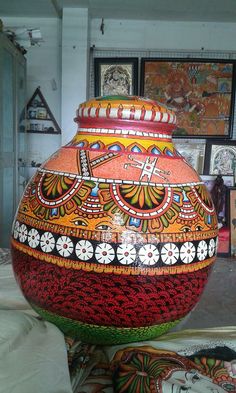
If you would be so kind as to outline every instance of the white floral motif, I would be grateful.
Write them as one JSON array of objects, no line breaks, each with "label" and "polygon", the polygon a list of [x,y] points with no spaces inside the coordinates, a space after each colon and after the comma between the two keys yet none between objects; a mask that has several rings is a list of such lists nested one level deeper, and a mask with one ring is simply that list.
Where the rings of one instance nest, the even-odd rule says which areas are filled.
[{"label": "white floral motif", "polygon": [[41,237],[40,244],[40,248],[41,246],[42,251],[49,253],[50,252],[54,249],[55,245],[55,240],[51,232],[45,232]]},{"label": "white floral motif", "polygon": [[19,221],[16,221],[14,228],[14,232],[13,233],[14,239],[17,239],[18,238],[20,225]]},{"label": "white floral motif", "polygon": [[196,254],[196,250],[194,244],[191,242],[187,242],[183,244],[180,249],[180,257],[182,262],[186,264],[191,263],[193,260]]},{"label": "white floral motif", "polygon": [[98,262],[102,264],[108,264],[113,261],[115,257],[115,253],[113,248],[112,247],[112,246],[107,243],[100,243],[96,248],[95,252],[95,256]]},{"label": "white floral motif", "polygon": [[73,250],[74,249],[73,244],[70,238],[66,236],[62,236],[58,238],[56,245],[56,247],[58,251],[61,256],[66,257],[70,256],[72,254]]},{"label": "white floral motif", "polygon": [[168,243],[164,245],[161,250],[161,256],[163,263],[165,263],[167,265],[172,265],[176,263],[178,259],[179,255],[179,251],[177,246],[173,243]]},{"label": "white floral motif", "polygon": [[86,261],[90,259],[93,255],[93,247],[91,243],[89,241],[85,240],[80,240],[76,245],[75,250],[77,257],[81,260]]},{"label": "white floral motif", "polygon": [[39,245],[40,237],[40,236],[37,230],[33,228],[29,231],[28,236],[28,243],[31,248],[35,248]]},{"label": "white floral motif", "polygon": [[24,243],[26,241],[28,232],[27,229],[26,225],[24,224],[22,224],[19,229],[19,239],[21,243]]},{"label": "white floral motif", "polygon": [[130,244],[121,244],[117,249],[117,257],[120,263],[124,265],[128,265],[134,262],[136,258],[136,251],[134,247]]},{"label": "white floral motif", "polygon": [[158,262],[159,258],[159,252],[157,248],[152,244],[148,244],[144,246],[139,250],[139,257],[142,263],[145,265],[151,266],[156,264]]},{"label": "white floral motif", "polygon": [[204,260],[206,258],[207,254],[207,243],[203,240],[199,242],[197,249],[197,256],[200,261]]},{"label": "white floral motif", "polygon": [[208,250],[209,257],[212,257],[215,253],[216,248],[216,244],[214,239],[211,239],[209,243]]}]

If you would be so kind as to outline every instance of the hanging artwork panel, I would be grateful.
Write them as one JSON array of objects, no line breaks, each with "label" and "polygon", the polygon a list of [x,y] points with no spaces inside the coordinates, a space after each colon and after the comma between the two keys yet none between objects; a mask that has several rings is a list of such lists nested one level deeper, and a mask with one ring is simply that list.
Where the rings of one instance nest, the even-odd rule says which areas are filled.
[{"label": "hanging artwork panel", "polygon": [[138,95],[138,58],[94,58],[95,84],[95,96],[123,95]]},{"label": "hanging artwork panel", "polygon": [[216,140],[214,141],[207,141],[206,148],[205,162],[204,171],[205,174],[216,175],[220,174],[225,175],[233,176],[234,174],[236,163],[236,141],[231,141]]},{"label": "hanging artwork panel", "polygon": [[141,95],[161,102],[167,105],[175,111],[177,115],[177,127],[173,136],[184,137],[201,137],[208,138],[212,137],[225,138],[230,138],[232,133],[234,94],[233,88],[234,74],[234,62],[229,60],[225,61],[221,60],[185,59],[161,59],[143,58],[141,62]]}]

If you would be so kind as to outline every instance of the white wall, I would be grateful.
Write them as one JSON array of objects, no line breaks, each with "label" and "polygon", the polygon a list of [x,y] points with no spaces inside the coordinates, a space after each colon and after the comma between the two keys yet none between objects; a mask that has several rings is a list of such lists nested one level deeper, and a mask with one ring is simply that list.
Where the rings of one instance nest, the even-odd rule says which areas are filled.
[{"label": "white wall", "polygon": [[100,31],[101,19],[93,19],[91,22],[91,46],[106,48],[120,48],[143,49],[151,49],[193,50],[201,50],[202,47],[206,50],[220,50],[225,51],[229,50],[236,51],[235,41],[236,31],[236,23],[177,22],[162,21],[124,20],[121,21],[109,19],[104,21],[104,36]]},{"label": "white wall", "polygon": [[68,8],[63,10],[62,23],[62,71],[61,75],[62,81],[62,94],[61,98],[62,116],[62,127],[63,131],[62,136],[62,144],[69,142],[74,135],[77,129],[77,125],[74,120],[79,103],[86,101],[89,83],[88,84],[89,62],[89,45],[88,32],[89,26],[88,9],[84,8]]},{"label": "white wall", "polygon": [[[109,49],[151,50],[199,51],[203,49],[207,51],[234,51],[236,56],[236,23],[218,23],[184,22],[119,20],[105,19],[104,35],[100,32],[101,19],[95,19],[89,20],[87,9],[63,9],[63,20],[48,18],[7,18],[1,17],[5,26],[23,26],[35,28],[40,27],[44,41],[41,45],[29,48],[27,53],[28,85],[28,100],[37,86],[41,86],[42,91],[52,112],[62,129],[62,137],[54,135],[29,134],[29,150],[28,159],[40,162],[45,159],[60,146],[61,142],[66,143],[75,134],[76,126],[73,120],[77,106],[87,97],[89,64],[88,57],[89,47],[95,46],[96,48]],[[56,82],[57,90],[53,90],[54,81]]]},{"label": "white wall", "polygon": [[[143,57],[156,56],[155,51],[160,53],[163,58],[168,50],[167,57],[172,51],[176,57],[190,53],[198,57],[203,57],[227,59],[236,59],[236,44],[235,40],[236,34],[236,23],[190,22],[127,20],[122,21],[109,19],[104,21],[104,34],[100,32],[101,19],[91,19],[91,37],[90,46],[104,53],[104,57],[108,55],[116,56],[116,50],[119,56],[128,56],[131,54],[136,57],[141,53],[147,53]],[[233,139],[236,139],[236,102],[235,104],[235,120],[233,126]]]},{"label": "white wall", "polygon": [[[61,124],[61,21],[55,18],[11,18],[7,18],[1,17],[4,25],[10,28],[13,27],[40,28],[42,35],[44,41],[39,45],[28,47],[26,56],[27,60],[27,101],[29,100],[37,87],[40,86],[42,94],[44,95],[48,105],[59,125]],[[28,150],[27,165],[33,160],[38,163],[43,161],[56,150],[61,144],[61,135],[28,134]]]}]

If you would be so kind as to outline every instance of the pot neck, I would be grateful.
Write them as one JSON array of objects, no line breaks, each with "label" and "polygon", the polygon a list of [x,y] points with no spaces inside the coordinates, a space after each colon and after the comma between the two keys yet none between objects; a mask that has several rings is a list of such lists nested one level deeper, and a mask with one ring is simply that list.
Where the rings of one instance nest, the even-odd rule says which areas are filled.
[{"label": "pot neck", "polygon": [[154,122],[129,120],[109,119],[109,122],[105,119],[89,119],[76,120],[78,127],[77,133],[71,142],[66,146],[87,150],[109,152],[109,151],[120,152],[124,152],[138,154],[154,155],[167,154],[170,156],[174,154],[174,147],[172,141],[172,133],[176,125],[171,124]]},{"label": "pot neck", "polygon": [[161,122],[140,121],[119,119],[108,119],[110,120],[96,118],[96,119],[89,118],[85,118],[81,119],[77,118],[74,120],[78,123],[78,127],[77,134],[78,136],[87,133],[87,134],[100,135],[113,137],[126,138],[138,138],[142,140],[152,139],[171,142],[173,130],[175,129],[175,125]]}]

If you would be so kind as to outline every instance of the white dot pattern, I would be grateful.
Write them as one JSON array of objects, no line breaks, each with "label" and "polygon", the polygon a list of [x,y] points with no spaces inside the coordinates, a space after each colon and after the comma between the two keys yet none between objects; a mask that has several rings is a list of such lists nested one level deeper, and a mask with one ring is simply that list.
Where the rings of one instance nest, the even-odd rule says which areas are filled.
[{"label": "white dot pattern", "polygon": [[131,265],[148,267],[165,265],[186,264],[200,262],[215,256],[217,252],[217,238],[212,238],[207,241],[203,240],[192,242],[188,241],[183,243],[175,243],[169,242],[156,245],[149,243],[142,245],[127,243],[122,243],[117,245],[104,242],[100,243],[96,241],[80,240],[64,235],[60,236],[48,231],[43,232],[34,228],[29,227],[16,221],[13,228],[13,238],[17,241],[28,246],[33,249],[37,249],[45,253],[53,253],[53,255],[79,261],[103,264],[109,264],[114,263],[120,265]]}]

